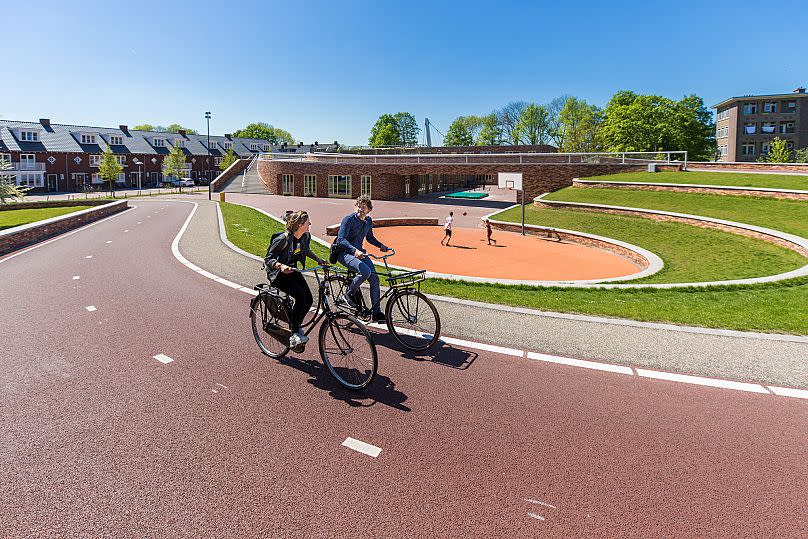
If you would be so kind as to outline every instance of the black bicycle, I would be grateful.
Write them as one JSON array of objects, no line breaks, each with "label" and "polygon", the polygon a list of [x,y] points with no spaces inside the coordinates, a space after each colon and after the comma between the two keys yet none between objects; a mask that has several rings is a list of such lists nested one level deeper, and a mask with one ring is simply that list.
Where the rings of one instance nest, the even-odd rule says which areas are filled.
[{"label": "black bicycle", "polygon": [[[322,319],[318,336],[319,351],[323,362],[334,377],[342,386],[352,390],[361,390],[370,385],[376,375],[378,362],[377,351],[370,333],[362,322],[350,314],[332,309],[328,298],[330,291],[326,284],[331,271],[329,266],[318,266],[303,270],[293,269],[302,273],[314,272],[318,283],[318,302],[313,316],[307,316],[301,328],[307,336]],[[250,301],[250,317],[254,338],[263,353],[273,358],[281,358],[290,351],[289,340],[292,333],[289,324],[294,300],[284,292],[263,282],[253,288],[259,293]],[[293,350],[299,353],[304,351],[305,344]],[[324,272],[322,279],[318,271]]]},{"label": "black bicycle", "polygon": [[[420,283],[425,280],[426,270],[406,271],[391,271],[387,259],[396,253],[392,248],[389,253],[383,256],[367,255],[372,258],[383,261],[386,271],[378,274],[388,282],[388,288],[381,296],[378,303],[369,306],[360,290],[351,299],[359,306],[355,309],[335,300],[337,308],[367,322],[372,319],[372,311],[380,305],[383,300],[388,299],[384,310],[388,330],[401,345],[413,351],[424,351],[434,346],[440,337],[441,323],[438,311],[433,302],[420,291]],[[327,281],[333,298],[340,298],[356,275],[351,269],[332,272]]]}]

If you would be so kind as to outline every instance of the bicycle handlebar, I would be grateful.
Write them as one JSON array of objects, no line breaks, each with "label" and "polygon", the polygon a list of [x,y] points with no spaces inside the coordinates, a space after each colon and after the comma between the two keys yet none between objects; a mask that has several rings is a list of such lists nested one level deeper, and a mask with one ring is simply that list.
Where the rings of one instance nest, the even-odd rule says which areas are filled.
[{"label": "bicycle handlebar", "polygon": [[390,247],[389,252],[390,253],[381,256],[377,256],[371,253],[366,253],[366,255],[374,259],[380,260],[384,260],[396,254],[396,251]]}]

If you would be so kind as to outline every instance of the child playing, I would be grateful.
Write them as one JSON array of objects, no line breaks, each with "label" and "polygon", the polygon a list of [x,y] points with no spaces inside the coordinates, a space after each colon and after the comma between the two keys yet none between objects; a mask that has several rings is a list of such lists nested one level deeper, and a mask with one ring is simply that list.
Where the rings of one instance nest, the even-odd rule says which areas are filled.
[{"label": "child playing", "polygon": [[484,221],[485,225],[488,244],[489,245],[493,244],[496,245],[496,240],[492,239],[492,229],[489,221],[487,219]]}]

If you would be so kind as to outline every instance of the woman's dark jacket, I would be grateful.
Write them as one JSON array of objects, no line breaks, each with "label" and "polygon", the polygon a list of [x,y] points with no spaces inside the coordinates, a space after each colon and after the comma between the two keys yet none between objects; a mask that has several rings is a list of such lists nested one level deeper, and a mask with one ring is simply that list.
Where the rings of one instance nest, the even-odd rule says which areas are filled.
[{"label": "woman's dark jacket", "polygon": [[294,243],[292,235],[287,232],[275,236],[269,246],[264,260],[269,282],[272,284],[282,270],[274,267],[278,262],[295,268],[298,262],[302,262],[305,269],[305,258],[308,257],[314,260],[319,264],[323,264],[325,262],[321,259],[310,250],[310,244],[311,236],[308,232],[303,234],[300,238],[297,251],[293,253],[293,247]]}]

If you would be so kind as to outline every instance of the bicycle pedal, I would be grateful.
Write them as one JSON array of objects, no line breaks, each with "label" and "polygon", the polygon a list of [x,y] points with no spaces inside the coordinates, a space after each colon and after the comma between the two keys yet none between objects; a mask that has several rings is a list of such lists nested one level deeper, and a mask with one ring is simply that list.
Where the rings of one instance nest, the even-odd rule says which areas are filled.
[{"label": "bicycle pedal", "polygon": [[302,344],[292,348],[290,349],[295,353],[303,353],[305,350],[305,344]]}]

